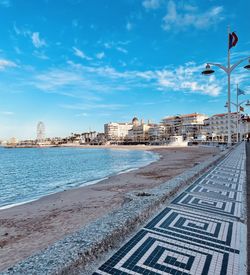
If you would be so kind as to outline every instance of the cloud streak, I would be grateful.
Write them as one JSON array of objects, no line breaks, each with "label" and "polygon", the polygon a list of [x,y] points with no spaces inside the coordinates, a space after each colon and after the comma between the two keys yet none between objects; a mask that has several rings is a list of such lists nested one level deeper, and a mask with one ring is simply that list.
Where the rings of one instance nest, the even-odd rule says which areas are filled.
[{"label": "cloud streak", "polygon": [[40,38],[40,36],[39,32],[35,32],[31,34],[31,39],[33,44],[36,48],[40,48],[44,46],[46,46],[46,44],[45,40]]},{"label": "cloud streak", "polygon": [[13,67],[17,67],[16,63],[13,62],[9,60],[4,59],[0,59],[0,70],[4,70],[9,67],[9,68]]},{"label": "cloud streak", "polygon": [[98,53],[96,55],[97,59],[103,59],[105,57],[105,53],[103,52]]},{"label": "cloud streak", "polygon": [[162,1],[160,0],[144,0],[142,3],[143,7],[148,10],[154,10],[159,8]]},{"label": "cloud streak", "polygon": [[25,37],[30,39],[34,47],[37,49],[47,46],[45,39],[41,38],[39,32],[33,32],[30,30],[25,28],[21,28],[17,27],[16,23],[14,23],[13,28],[14,32],[16,35]]},{"label": "cloud streak", "polygon": [[200,12],[198,8],[194,6],[189,5],[179,6],[179,8],[173,0],[169,0],[167,6],[167,12],[163,19],[162,28],[166,31],[174,30],[175,31],[183,31],[190,27],[201,30],[202,29],[207,29],[215,25],[224,20],[223,11],[223,6],[216,6],[204,12]]},{"label": "cloud streak", "polygon": [[92,60],[92,58],[88,56],[82,51],[79,49],[75,47],[73,47],[74,55],[82,59],[84,59],[88,61]]},{"label": "cloud streak", "polygon": [[164,68],[156,70],[149,70],[145,71],[131,70],[119,71],[110,66],[99,66],[97,67],[81,65],[68,60],[68,65],[63,69],[50,69],[49,71],[36,75],[33,81],[34,85],[39,89],[48,92],[55,92],[59,91],[67,96],[74,95],[84,95],[86,92],[89,95],[100,95],[118,92],[129,91],[133,91],[139,88],[153,91],[174,92],[195,93],[213,96],[218,96],[225,85],[224,79],[218,80],[215,76],[205,77],[200,75],[204,65],[198,65],[193,62],[186,63],[185,65],[174,68]]}]

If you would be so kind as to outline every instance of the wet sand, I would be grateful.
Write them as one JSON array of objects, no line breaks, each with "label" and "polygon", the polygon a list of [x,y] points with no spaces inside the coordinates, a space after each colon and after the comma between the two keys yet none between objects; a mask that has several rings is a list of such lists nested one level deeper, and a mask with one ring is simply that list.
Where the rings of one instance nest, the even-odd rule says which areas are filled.
[{"label": "wet sand", "polygon": [[0,211],[0,271],[29,256],[78,229],[126,203],[127,198],[126,193],[155,187],[181,173],[185,170],[192,167],[197,163],[204,161],[219,151],[217,148],[199,147],[171,148],[160,148],[156,149],[141,147],[136,149],[149,149],[161,155],[160,160],[140,169],[111,177],[96,184],[87,186],[58,193],[44,197],[36,201]]}]

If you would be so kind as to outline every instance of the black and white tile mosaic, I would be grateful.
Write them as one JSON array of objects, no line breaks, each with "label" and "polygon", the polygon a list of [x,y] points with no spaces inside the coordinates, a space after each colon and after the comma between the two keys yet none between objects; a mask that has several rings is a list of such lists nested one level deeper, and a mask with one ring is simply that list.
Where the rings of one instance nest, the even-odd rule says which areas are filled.
[{"label": "black and white tile mosaic", "polygon": [[243,217],[242,206],[242,191],[245,180],[245,171],[244,146],[240,145],[233,151],[214,169],[202,177],[170,203],[170,205],[157,215],[128,242],[121,248],[93,274],[96,275],[108,275],[145,274],[149,275],[166,274],[190,275],[221,274],[238,274],[242,273],[242,255],[245,256],[245,246],[242,241],[244,233],[246,230],[246,225],[239,220]]}]

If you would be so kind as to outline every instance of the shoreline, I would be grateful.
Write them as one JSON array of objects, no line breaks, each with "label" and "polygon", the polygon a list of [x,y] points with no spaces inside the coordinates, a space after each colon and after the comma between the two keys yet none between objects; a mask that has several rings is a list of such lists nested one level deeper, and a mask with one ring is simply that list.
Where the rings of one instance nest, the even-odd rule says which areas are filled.
[{"label": "shoreline", "polygon": [[168,144],[168,145],[121,145],[90,145],[70,144],[62,144],[58,145],[41,145],[43,146],[35,145],[30,146],[22,145],[14,145],[0,146],[0,148],[11,149],[37,149],[58,148],[76,148],[97,149],[103,149],[132,150],[141,150],[150,151],[154,149],[169,148],[180,148],[187,147],[187,145],[179,145],[179,146],[174,144],[172,145]]},{"label": "shoreline", "polygon": [[[56,191],[55,189],[55,192],[52,191],[46,194],[32,198],[28,199],[27,201],[23,201],[17,202],[12,204],[0,205],[0,214],[2,210],[3,210],[29,203],[37,201],[45,197],[62,192],[66,192],[75,189],[81,188],[83,187],[97,184],[114,176],[134,171],[147,166],[151,164],[152,163],[159,161],[160,157],[160,154],[152,151],[146,150],[144,151],[148,153],[148,154],[152,154],[155,158],[154,160],[150,160],[142,166],[133,167],[121,170],[122,171],[114,172],[104,177],[99,179],[95,179],[83,182],[83,183],[76,187],[69,188],[62,191]],[[121,150],[123,149],[115,148],[117,150]],[[141,148],[137,150],[144,150]],[[133,150],[132,148],[130,149],[126,149],[129,150]],[[113,149],[111,148],[106,148],[109,149]]]},{"label": "shoreline", "polygon": [[67,235],[72,233],[89,224],[101,217],[123,206],[127,202],[131,200],[131,193],[139,192],[159,186],[163,183],[186,170],[216,154],[219,152],[218,148],[207,148],[190,147],[186,148],[157,148],[152,152],[160,154],[159,160],[135,170],[112,176],[96,184],[81,187],[49,195],[35,201],[6,209],[0,211],[0,256],[2,260],[0,264],[0,270],[4,269],[44,248]]}]

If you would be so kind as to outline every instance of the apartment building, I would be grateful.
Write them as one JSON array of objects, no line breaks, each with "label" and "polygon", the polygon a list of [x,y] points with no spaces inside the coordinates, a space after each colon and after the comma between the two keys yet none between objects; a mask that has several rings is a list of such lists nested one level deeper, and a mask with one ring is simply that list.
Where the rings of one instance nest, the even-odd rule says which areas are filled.
[{"label": "apartment building", "polygon": [[105,136],[107,140],[123,140],[127,138],[129,130],[132,129],[133,124],[131,123],[121,123],[111,122],[104,125],[104,130]]},{"label": "apartment building", "polygon": [[91,131],[89,132],[85,132],[80,135],[80,143],[82,144],[89,143],[94,140],[97,136],[98,133],[95,131]]},{"label": "apartment building", "polygon": [[191,139],[196,138],[200,135],[201,135],[203,131],[204,121],[207,117],[206,115],[197,113],[193,113],[189,114],[179,115],[166,117],[162,119],[162,125],[166,127],[166,135],[171,136],[176,135],[183,136],[184,139]]},{"label": "apartment building", "polygon": [[155,124],[154,126],[150,126],[149,130],[148,131],[149,140],[152,141],[161,141],[166,140],[167,136],[166,131],[166,127],[162,125]]},{"label": "apartment building", "polygon": [[[204,120],[204,125],[207,135],[207,140],[219,141],[223,142],[227,142],[228,138],[228,114],[226,113],[222,113],[220,114],[216,114]],[[234,142],[236,141],[237,133],[237,120],[240,121],[240,115],[235,112],[231,114],[231,127],[232,141]]]}]

